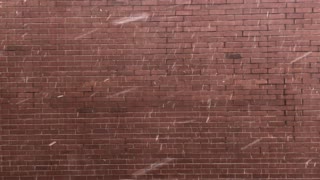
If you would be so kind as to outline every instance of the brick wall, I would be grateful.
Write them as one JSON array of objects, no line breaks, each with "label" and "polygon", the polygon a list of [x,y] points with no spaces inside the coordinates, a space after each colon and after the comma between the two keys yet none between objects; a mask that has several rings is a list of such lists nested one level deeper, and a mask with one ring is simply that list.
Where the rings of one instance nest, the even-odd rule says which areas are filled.
[{"label": "brick wall", "polygon": [[133,179],[320,179],[320,107],[319,83],[320,5],[319,0],[1,0],[0,5],[0,133],[0,180],[88,180],[103,179],[108,180]]}]

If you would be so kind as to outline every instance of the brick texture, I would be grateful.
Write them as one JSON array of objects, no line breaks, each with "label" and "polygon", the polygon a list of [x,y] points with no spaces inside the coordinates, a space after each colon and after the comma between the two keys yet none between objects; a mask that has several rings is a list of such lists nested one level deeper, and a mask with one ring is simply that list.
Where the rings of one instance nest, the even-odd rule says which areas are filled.
[{"label": "brick texture", "polygon": [[320,179],[320,87],[319,58],[320,36],[320,4],[318,0],[1,0],[0,5],[0,175],[0,180],[57,180],[184,179]]}]

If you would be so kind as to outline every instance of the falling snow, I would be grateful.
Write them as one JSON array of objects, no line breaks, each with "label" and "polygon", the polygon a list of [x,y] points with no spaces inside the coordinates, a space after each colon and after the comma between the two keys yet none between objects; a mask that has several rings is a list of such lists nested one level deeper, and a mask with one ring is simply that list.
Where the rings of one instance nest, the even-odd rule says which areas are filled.
[{"label": "falling snow", "polygon": [[98,29],[94,29],[90,31],[89,31],[74,38],[76,40],[83,38],[97,31],[98,31]]},{"label": "falling snow", "polygon": [[305,168],[307,168],[309,164],[313,159],[309,159],[309,160],[305,162]]},{"label": "falling snow", "polygon": [[27,99],[25,99],[16,103],[17,104],[21,104],[31,99],[29,98]]},{"label": "falling snow", "polygon": [[146,21],[148,19],[149,15],[148,13],[143,13],[139,14],[132,15],[129,17],[125,17],[117,20],[113,22],[115,25],[119,25],[128,23],[138,21],[142,21],[140,20]]},{"label": "falling snow", "polygon": [[[159,179],[215,178],[238,178],[270,177],[269,168],[280,166],[279,172],[287,178],[290,172],[299,172],[297,176],[319,179],[317,172],[320,112],[319,107],[319,32],[319,8],[316,3],[301,2],[294,0],[145,0],[69,1],[54,2],[25,0],[13,1],[0,2],[2,25],[0,58],[0,111],[2,151],[0,155],[5,160],[0,168],[5,176],[17,175],[11,178],[23,178],[22,174],[37,173],[45,178],[46,170],[52,170],[57,175],[61,174],[83,175],[88,179],[93,174],[105,178]],[[21,167],[15,165],[25,162]]]},{"label": "falling snow", "polygon": [[54,141],[47,146],[52,146],[57,143],[56,142],[56,141]]},{"label": "falling snow", "polygon": [[303,55],[297,58],[290,62],[290,64],[294,63],[310,55],[312,52],[307,52],[309,53],[306,53]]},{"label": "falling snow", "polygon": [[162,167],[162,166],[166,165],[175,159],[173,158],[166,158],[161,161],[156,163],[154,163],[143,169],[137,171],[132,174],[134,176],[138,176],[146,174],[151,171],[154,170],[155,170]]},{"label": "falling snow", "polygon": [[256,140],[241,148],[241,150],[244,150],[254,145],[262,140],[262,138],[260,138]]},{"label": "falling snow", "polygon": [[135,90],[139,88],[138,87],[135,87],[128,89],[114,94],[106,97],[109,98],[110,98],[118,96],[122,94],[126,94],[127,93]]}]

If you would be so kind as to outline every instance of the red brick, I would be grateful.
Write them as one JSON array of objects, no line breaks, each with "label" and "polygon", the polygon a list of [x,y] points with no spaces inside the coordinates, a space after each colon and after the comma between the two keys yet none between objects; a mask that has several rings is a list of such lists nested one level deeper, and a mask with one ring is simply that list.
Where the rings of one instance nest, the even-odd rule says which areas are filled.
[{"label": "red brick", "polygon": [[244,3],[244,0],[227,0],[227,3],[231,3],[229,4],[236,3]]},{"label": "red brick", "polygon": [[176,4],[191,4],[191,0],[176,0]]},{"label": "red brick", "polygon": [[210,9],[209,14],[226,14],[226,11],[224,10],[211,10]]}]

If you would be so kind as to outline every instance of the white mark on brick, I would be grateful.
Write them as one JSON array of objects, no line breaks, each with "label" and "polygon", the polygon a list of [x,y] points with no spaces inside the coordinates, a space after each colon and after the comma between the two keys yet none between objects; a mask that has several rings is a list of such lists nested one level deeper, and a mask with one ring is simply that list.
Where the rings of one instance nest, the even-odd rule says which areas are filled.
[{"label": "white mark on brick", "polygon": [[113,15],[110,14],[107,18],[106,20],[108,21],[111,17]]},{"label": "white mark on brick", "polygon": [[309,159],[309,160],[305,162],[305,168],[307,168],[309,164],[312,160],[313,159]]},{"label": "white mark on brick", "polygon": [[159,135],[156,136],[156,141],[160,140],[159,139]]},{"label": "white mark on brick", "polygon": [[150,119],[153,112],[153,109],[148,113],[149,117]]},{"label": "white mark on brick", "polygon": [[117,25],[125,24],[131,22],[142,20],[146,20],[145,21],[148,19],[149,15],[148,13],[143,13],[139,14],[133,15],[129,17],[125,17],[115,21],[113,23]]},{"label": "white mark on brick", "polygon": [[64,95],[61,95],[57,96],[57,98],[61,98],[65,96]]},{"label": "white mark on brick", "polygon": [[206,120],[206,122],[207,124],[210,120],[210,116],[208,116]]},{"label": "white mark on brick", "polygon": [[175,122],[173,123],[181,124],[194,122],[196,120],[191,120],[189,121],[185,121],[179,122]]},{"label": "white mark on brick", "polygon": [[21,37],[24,39],[27,34],[28,36],[28,33],[24,33]]},{"label": "white mark on brick", "polygon": [[54,141],[47,146],[52,146],[57,143],[56,142],[56,141]]},{"label": "white mark on brick", "polygon": [[287,136],[287,141],[289,141],[291,137],[292,136]]},{"label": "white mark on brick", "polygon": [[207,106],[208,104],[207,109],[210,109],[211,105],[211,99],[208,99],[207,102]]},{"label": "white mark on brick", "polygon": [[139,87],[135,87],[128,89],[114,94],[112,95],[106,97],[108,98],[115,97],[122,94],[125,94],[134,90],[138,88]]},{"label": "white mark on brick", "polygon": [[263,139],[261,138],[260,138],[256,140],[241,148],[241,150],[244,150],[248,148],[261,141]]},{"label": "white mark on brick", "polygon": [[16,103],[16,104],[20,104],[25,102],[29,100],[31,98],[26,98],[28,99],[25,99]]},{"label": "white mark on brick", "polygon": [[73,39],[77,40],[80,39],[88,35],[93,33],[94,32],[98,30],[98,28],[94,29],[88,32],[78,36]]},{"label": "white mark on brick", "polygon": [[106,82],[110,80],[108,78],[103,81],[104,82]]},{"label": "white mark on brick", "polygon": [[290,64],[294,63],[306,57],[312,53],[313,52],[310,52],[306,53],[303,55],[297,58],[290,62]]},{"label": "white mark on brick", "polygon": [[43,94],[45,98],[48,97],[49,93],[46,92],[44,93]]},{"label": "white mark on brick", "polygon": [[174,160],[174,158],[167,158],[163,160],[152,164],[147,167],[143,169],[141,169],[137,171],[132,174],[134,176],[138,176],[143,175],[153,170],[155,170],[165,165]]}]

